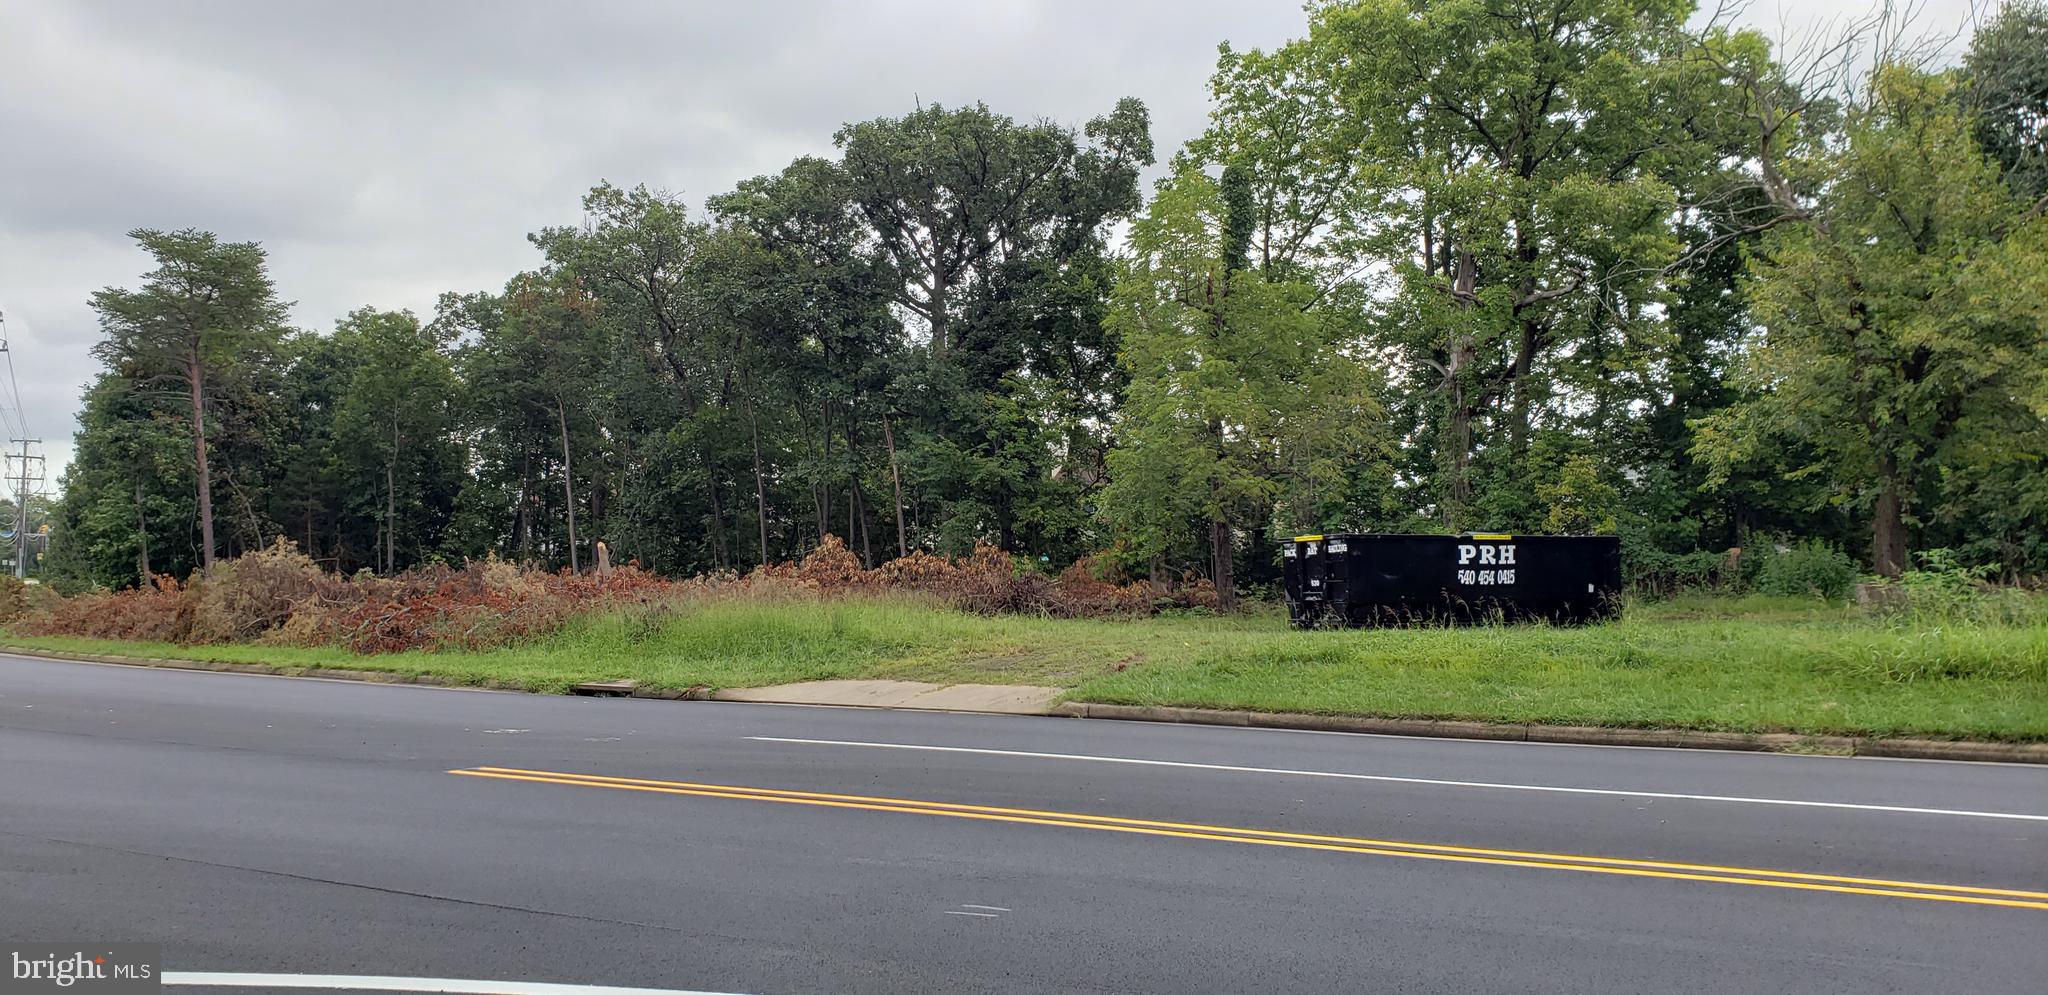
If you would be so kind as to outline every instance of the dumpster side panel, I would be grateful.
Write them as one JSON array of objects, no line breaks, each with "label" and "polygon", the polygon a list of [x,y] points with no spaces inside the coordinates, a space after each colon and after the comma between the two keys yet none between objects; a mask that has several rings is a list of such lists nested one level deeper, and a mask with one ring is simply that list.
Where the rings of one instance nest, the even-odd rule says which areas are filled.
[{"label": "dumpster side panel", "polygon": [[[1618,538],[1608,537],[1509,536],[1501,533],[1460,536],[1390,535],[1329,535],[1297,543],[1286,586],[1291,614],[1296,620],[1340,619],[1355,625],[1533,620],[1583,622],[1610,616],[1617,609],[1621,582]],[[1296,582],[1296,574],[1314,573],[1310,583]]]}]

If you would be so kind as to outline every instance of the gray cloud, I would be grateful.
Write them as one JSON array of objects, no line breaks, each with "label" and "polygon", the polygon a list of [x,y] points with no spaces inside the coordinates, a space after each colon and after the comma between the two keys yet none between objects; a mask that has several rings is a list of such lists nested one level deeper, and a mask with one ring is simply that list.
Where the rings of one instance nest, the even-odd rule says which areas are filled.
[{"label": "gray cloud", "polygon": [[[1211,0],[792,3],[548,2],[130,3],[0,1],[0,295],[21,376],[22,415],[49,443],[52,470],[68,462],[79,389],[95,372],[88,350],[99,335],[86,296],[104,285],[132,285],[147,265],[122,234],[133,227],[200,227],[267,245],[278,284],[300,327],[322,328],[360,304],[428,310],[439,291],[489,289],[536,260],[525,233],[576,218],[580,194],[600,179],[678,190],[697,200],[807,153],[825,154],[840,123],[902,113],[919,100],[953,105],[982,100],[1001,113],[1080,124],[1128,94],[1148,103],[1162,157],[1201,130],[1217,42],[1267,48],[1300,33],[1305,18],[1294,0]],[[1744,19],[1767,28],[1862,9],[1850,0],[1775,5],[1763,0]],[[1964,0],[1931,4],[1928,21],[1960,22]]]}]

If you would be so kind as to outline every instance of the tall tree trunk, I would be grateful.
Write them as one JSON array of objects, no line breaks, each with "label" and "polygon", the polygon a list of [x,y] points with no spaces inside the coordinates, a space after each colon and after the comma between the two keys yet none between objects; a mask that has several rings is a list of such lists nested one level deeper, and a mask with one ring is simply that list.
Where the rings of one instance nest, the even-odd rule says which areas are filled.
[{"label": "tall tree trunk", "polygon": [[757,502],[757,525],[759,548],[759,563],[764,566],[769,563],[768,532],[766,519],[765,478],[759,438],[757,414],[754,399],[750,389],[747,404]]},{"label": "tall tree trunk", "polygon": [[822,444],[818,473],[813,488],[814,501],[816,509],[818,539],[821,544],[829,533],[830,479],[829,467],[831,455],[830,399],[823,399],[820,408],[822,430],[821,434]]},{"label": "tall tree trunk", "polygon": [[707,476],[707,489],[711,510],[712,536],[712,550],[715,564],[721,569],[728,568],[730,561],[729,550],[725,535],[722,504],[717,483],[715,466],[708,451],[701,451],[701,456]]},{"label": "tall tree trunk", "polygon": [[872,568],[875,564],[873,555],[870,530],[864,492],[859,478],[856,474],[853,478],[852,490],[854,502],[854,518],[859,524],[862,560],[865,567]]},{"label": "tall tree trunk", "polygon": [[523,565],[531,561],[531,514],[533,479],[532,466],[532,448],[522,444],[522,475],[515,532],[519,550],[519,562]]},{"label": "tall tree trunk", "polygon": [[1235,610],[1236,602],[1234,581],[1232,539],[1230,526],[1221,514],[1212,515],[1210,526],[1210,539],[1212,551],[1212,580],[1217,592],[1219,608],[1225,611]]},{"label": "tall tree trunk", "polygon": [[[1226,519],[1225,504],[1212,479],[1210,501],[1211,579],[1217,593],[1219,608],[1226,611],[1234,609],[1236,603],[1229,524]],[[1212,341],[1220,344],[1226,332],[1226,312],[1229,285],[1227,269],[1221,288],[1212,277],[1205,292],[1208,303]],[[1211,455],[1217,469],[1212,472],[1219,474],[1228,457],[1220,418],[1212,415],[1207,421]]]},{"label": "tall tree trunk", "polygon": [[848,513],[846,543],[846,548],[850,552],[855,548],[857,540],[858,518],[853,488],[849,486],[846,493]]},{"label": "tall tree trunk", "polygon": [[[1450,418],[1446,446],[1449,451],[1449,500],[1442,510],[1445,525],[1454,527],[1460,524],[1464,508],[1470,503],[1472,496],[1470,473],[1472,449],[1472,426],[1476,413],[1457,374],[1452,373],[1449,402]],[[1456,346],[1460,356],[1468,355],[1469,346],[1462,343]],[[1461,359],[1454,357],[1453,364],[1461,364]]]},{"label": "tall tree trunk", "polygon": [[[1260,522],[1253,530],[1254,558],[1248,565],[1249,580],[1255,586],[1265,584],[1279,585],[1282,579],[1273,571],[1278,560],[1265,552],[1278,549],[1279,545],[1273,533],[1273,509],[1269,507],[1261,517]],[[1320,530],[1321,523],[1310,521],[1305,524]]]},{"label": "tall tree trunk", "polygon": [[[604,513],[605,504],[604,499],[606,491],[601,482],[603,477],[599,476],[594,479],[588,491],[591,508],[586,524],[594,526],[598,531],[600,537],[606,532]],[[595,564],[597,555],[596,547],[603,544],[602,538],[596,538],[593,544],[593,563]]]},{"label": "tall tree trunk", "polygon": [[204,368],[195,343],[193,355],[186,361],[186,377],[189,389],[190,413],[194,444],[198,509],[200,518],[202,574],[211,575],[215,558],[214,528],[210,470],[203,421]]},{"label": "tall tree trunk", "polygon": [[385,511],[385,530],[384,571],[387,576],[395,573],[395,465],[399,450],[400,440],[398,421],[394,415],[393,424],[393,442],[386,469],[387,487],[387,503]]},{"label": "tall tree trunk", "polygon": [[149,558],[147,525],[145,513],[143,485],[138,481],[135,485],[135,503],[138,526],[139,549],[138,558],[139,582],[141,586],[147,587],[152,585],[152,572]]},{"label": "tall tree trunk", "polygon": [[931,356],[935,362],[944,356],[949,344],[947,340],[949,332],[948,308],[949,288],[947,279],[934,272],[933,283],[929,299],[931,338]]},{"label": "tall tree trunk", "polygon": [[[1508,427],[1510,452],[1518,459],[1526,454],[1530,436],[1530,381],[1535,359],[1548,332],[1547,327],[1531,309],[1535,304],[1517,304],[1518,343],[1516,355],[1509,369],[1507,389],[1512,391],[1510,421]],[[1541,247],[1533,234],[1533,222],[1519,209],[1514,223],[1515,231],[1516,258],[1524,275],[1517,289],[1519,301],[1532,301],[1539,292],[1534,270],[1541,256]]]},{"label": "tall tree trunk", "polygon": [[566,411],[562,400],[557,396],[557,410],[563,458],[563,482],[567,520],[567,535],[571,573],[578,573],[577,545],[570,443],[566,420]]},{"label": "tall tree trunk", "polygon": [[1887,455],[1879,461],[1880,488],[1873,510],[1871,554],[1874,572],[1891,580],[1899,578],[1905,569],[1907,556],[1907,537],[1903,520],[1904,486],[1899,477],[1896,459]]},{"label": "tall tree trunk", "polygon": [[[1472,452],[1472,426],[1477,414],[1476,407],[1468,394],[1466,382],[1472,366],[1477,362],[1476,345],[1469,330],[1453,331],[1447,355],[1446,383],[1448,391],[1449,430],[1446,446],[1449,450],[1449,499],[1442,511],[1446,526],[1457,526],[1472,495],[1470,468]],[[1476,261],[1468,251],[1460,250],[1456,253],[1453,289],[1462,305],[1476,289]],[[1444,252],[1451,253],[1447,243]]]},{"label": "tall tree trunk", "polygon": [[1517,355],[1509,370],[1509,388],[1512,392],[1511,413],[1508,429],[1510,452],[1519,459],[1527,454],[1532,431],[1531,419],[1534,359],[1547,332],[1544,326],[1533,320],[1521,321]]},{"label": "tall tree trunk", "polygon": [[904,506],[900,473],[890,420],[885,413],[882,419],[886,446],[890,462],[899,558],[907,556],[907,541],[904,517]]},{"label": "tall tree trunk", "polygon": [[[1231,530],[1227,519],[1224,501],[1212,484],[1210,520],[1211,578],[1217,593],[1220,610],[1234,610],[1236,603]],[[1222,425],[1218,419],[1211,418],[1208,424],[1210,442],[1219,465],[1224,457]]]},{"label": "tall tree trunk", "polygon": [[847,433],[847,445],[849,461],[850,516],[849,535],[849,548],[852,547],[853,538],[852,533],[856,523],[859,529],[861,554],[864,567],[870,568],[874,566],[866,503],[859,472],[860,462],[857,451],[857,440],[854,434],[858,422],[849,409]]},{"label": "tall tree trunk", "polygon": [[[602,458],[604,449],[600,448],[600,455],[591,467],[592,479],[587,490],[590,507],[586,524],[595,526],[601,535],[605,531],[606,499],[608,492],[608,486],[606,476],[606,461]],[[597,554],[593,545],[593,563]],[[600,439],[605,435],[600,425]]]}]

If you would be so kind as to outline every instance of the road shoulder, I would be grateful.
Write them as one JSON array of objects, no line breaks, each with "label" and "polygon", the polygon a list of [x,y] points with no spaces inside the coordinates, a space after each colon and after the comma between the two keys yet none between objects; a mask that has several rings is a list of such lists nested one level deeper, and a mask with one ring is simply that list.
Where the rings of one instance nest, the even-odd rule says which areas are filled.
[{"label": "road shoulder", "polygon": [[[2048,743],[2003,743],[1912,738],[1855,737],[1487,722],[1346,715],[1329,715],[1094,703],[1062,699],[1062,688],[863,680],[817,681],[748,689],[657,689],[620,681],[584,693],[635,697],[843,707],[889,708],[1229,726],[1472,740],[1856,756],[1955,761],[2048,764]],[[295,668],[256,664],[89,654],[0,646],[0,653],[30,658],[140,667],[442,687],[448,683],[433,676],[335,668]],[[488,690],[526,691],[515,684],[486,684]]]}]

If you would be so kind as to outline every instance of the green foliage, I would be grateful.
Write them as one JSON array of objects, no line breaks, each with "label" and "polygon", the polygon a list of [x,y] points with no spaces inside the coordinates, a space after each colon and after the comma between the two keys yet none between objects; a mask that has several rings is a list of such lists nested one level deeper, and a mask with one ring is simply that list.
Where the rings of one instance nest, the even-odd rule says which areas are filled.
[{"label": "green foliage", "polygon": [[1230,204],[1246,201],[1190,163],[1183,163],[1174,177],[1161,185],[1149,212],[1131,230],[1132,260],[1119,286],[1109,322],[1123,344],[1121,358],[1130,380],[1102,501],[1103,515],[1136,552],[1156,559],[1189,539],[1195,524],[1277,521],[1283,530],[1325,525],[1341,509],[1342,483],[1350,467],[1373,456],[1378,406],[1369,374],[1345,349],[1352,330],[1340,316],[1314,306],[1315,288],[1299,282],[1280,282],[1232,265],[1248,234],[1231,220]]},{"label": "green foliage", "polygon": [[1952,102],[1949,78],[1892,66],[1879,70],[1866,101],[1850,109],[1843,141],[1814,152],[1799,168],[1832,179],[1814,201],[1814,222],[1773,231],[1758,262],[1750,296],[1767,335],[1748,356],[1741,377],[1752,393],[1736,405],[1705,420],[1697,450],[1724,472],[1776,445],[1808,456],[1791,474],[1829,481],[1827,499],[1873,515],[1873,564],[1880,573],[1895,574],[1903,567],[1908,523],[1949,482],[1971,480],[2004,464],[2036,467],[2048,448],[2048,427],[2027,401],[2040,393],[2043,309],[2014,293],[2017,274],[2047,266],[2040,217],[2026,213],[1970,139],[1966,121]]},{"label": "green foliage", "polygon": [[2006,3],[1974,34],[1963,60],[1965,85],[1962,95],[1974,118],[1974,134],[1981,146],[1997,164],[2017,195],[2029,199],[2048,193],[2048,7],[2039,0],[2015,0]]},{"label": "green foliage", "polygon": [[[1148,204],[1137,178],[1155,160],[1147,108],[1128,98],[1079,127],[960,103],[843,125],[830,156],[806,156],[695,206],[675,192],[600,182],[581,200],[582,217],[534,232],[535,265],[490,291],[445,294],[431,318],[363,307],[326,332],[286,332],[261,247],[194,231],[132,233],[155,263],[139,287],[94,295],[105,333],[44,571],[68,591],[143,585],[290,539],[323,570],[384,575],[495,556],[545,569],[634,562],[663,575],[733,572],[799,558],[834,541],[864,569],[923,551],[963,557],[990,543],[1033,565],[1090,561],[1166,582],[1206,570],[1221,603],[1277,584],[1276,537],[1297,530],[1618,533],[1632,588],[1659,596],[1742,586],[1728,566],[1777,563],[1757,537],[1783,535],[1860,552],[1883,575],[1906,569],[1911,549],[1945,549],[1988,582],[2039,579],[2048,568],[2048,214],[2042,210],[2043,7],[2031,0],[2002,7],[1953,73],[1883,65],[1872,76],[1803,87],[1759,33],[1697,28],[1688,0],[1335,0],[1310,6],[1301,38],[1267,51],[1220,46],[1206,130],[1177,151]],[[1837,556],[1821,581],[1786,562],[1783,589],[1839,591]]]},{"label": "green foliage", "polygon": [[[344,318],[331,337],[332,347],[348,353],[354,369],[340,391],[331,429],[337,480],[353,499],[349,504],[362,518],[377,520],[384,574],[398,570],[400,544],[405,547],[404,563],[421,561],[439,547],[460,484],[461,458],[454,444],[460,389],[438,329],[422,326],[410,312],[378,312],[364,307]],[[371,560],[378,560],[373,540]]]},{"label": "green foliage", "polygon": [[[186,394],[185,414],[190,427],[202,566],[210,569],[217,551],[215,538],[213,456],[208,453],[207,406],[222,387],[255,387],[246,396],[258,403],[214,411],[215,430],[226,434],[222,456],[228,459],[220,483],[229,488],[251,520],[258,546],[263,528],[244,485],[256,485],[258,480],[239,480],[232,471],[234,441],[241,426],[231,418],[263,414],[262,374],[282,334],[284,306],[275,296],[262,248],[254,243],[222,243],[214,234],[193,229],[172,232],[139,229],[128,233],[156,262],[140,290],[108,288],[94,294],[91,302],[106,336],[93,352],[113,373],[144,389],[168,380],[180,383]],[[146,526],[137,525],[137,548]]]},{"label": "green foliage", "polygon": [[[1661,270],[1680,250],[1669,225],[1679,198],[1669,167],[1705,157],[1706,139],[1678,124],[1704,99],[1678,51],[1685,5],[1666,2],[1554,2],[1506,8],[1483,4],[1368,0],[1317,7],[1304,46],[1330,74],[1330,99],[1367,127],[1359,142],[1365,196],[1350,201],[1368,215],[1350,221],[1368,255],[1398,277],[1397,292],[1387,298],[1374,345],[1404,358],[1414,435],[1432,440],[1427,463],[1438,517],[1453,528],[1502,525],[1504,516],[1538,526],[1550,509],[1512,508],[1538,479],[1554,489],[1582,488],[1588,481],[1530,477],[1523,465],[1548,409],[1582,399],[1607,406],[1615,367],[1655,329],[1646,316],[1662,294]],[[1598,520],[1567,510],[1561,523],[1582,527]]]},{"label": "green foliage", "polygon": [[1533,490],[1546,507],[1540,529],[1553,534],[1610,534],[1616,529],[1620,502],[1619,490],[1606,479],[1599,461],[1589,453],[1572,453],[1559,460],[1556,470],[1539,478]]},{"label": "green foliage", "polygon": [[226,370],[252,353],[273,346],[281,330],[283,310],[266,271],[266,255],[257,243],[222,243],[214,234],[193,229],[172,232],[139,229],[128,233],[156,262],[141,290],[106,289],[93,294],[92,303],[107,337],[94,351],[109,366],[153,377],[181,374],[194,365],[209,372]]},{"label": "green foliage", "polygon": [[113,587],[148,582],[143,570],[180,576],[198,568],[193,529],[196,513],[189,425],[176,408],[177,398],[143,390],[132,379],[108,372],[87,389],[72,463],[63,480],[64,497],[53,533],[50,569],[53,581],[67,588]]},{"label": "green foliage", "polygon": [[1816,597],[1838,603],[1846,599],[1856,580],[1857,570],[1855,562],[1837,548],[1819,540],[1805,540],[1783,548],[1768,545],[1757,555],[1748,558],[1745,568],[1754,570],[1751,583],[1759,593],[1780,596]]},{"label": "green foliage", "polygon": [[1897,626],[1926,628],[1944,625],[1962,627],[2048,625],[2048,596],[2023,589],[1993,586],[1988,579],[1997,571],[1995,566],[1968,566],[1949,549],[1929,549],[1916,554],[1919,566],[1903,573],[1898,584],[1904,595],[1899,601],[1884,608]]},{"label": "green foliage", "polygon": [[1717,589],[1728,585],[1733,578],[1726,576],[1729,559],[1725,554],[1706,550],[1676,553],[1661,548],[1640,530],[1630,529],[1620,533],[1624,580],[1630,591],[1653,596],[1668,596],[1680,593]]}]

